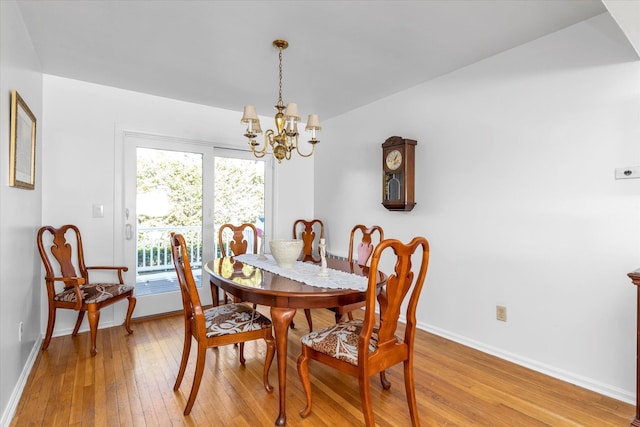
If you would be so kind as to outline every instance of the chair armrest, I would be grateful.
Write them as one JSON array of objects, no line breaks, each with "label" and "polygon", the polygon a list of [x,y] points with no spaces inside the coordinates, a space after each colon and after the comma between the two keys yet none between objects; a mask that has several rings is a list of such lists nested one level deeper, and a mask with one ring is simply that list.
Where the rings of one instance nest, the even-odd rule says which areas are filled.
[{"label": "chair armrest", "polygon": [[[52,286],[55,281],[62,281],[64,284],[65,290],[73,287],[76,294],[76,304],[74,309],[79,310],[81,307],[83,301],[79,286],[87,283],[83,277],[54,277],[46,276],[45,279],[48,285],[50,282]],[[50,289],[50,299],[55,293],[55,289]]]},{"label": "chair armrest", "polygon": [[124,266],[92,266],[88,267],[85,267],[87,271],[92,270],[116,270],[118,275],[119,281],[120,284],[124,284],[123,278],[122,276],[122,272],[126,272],[128,271],[128,267]]}]

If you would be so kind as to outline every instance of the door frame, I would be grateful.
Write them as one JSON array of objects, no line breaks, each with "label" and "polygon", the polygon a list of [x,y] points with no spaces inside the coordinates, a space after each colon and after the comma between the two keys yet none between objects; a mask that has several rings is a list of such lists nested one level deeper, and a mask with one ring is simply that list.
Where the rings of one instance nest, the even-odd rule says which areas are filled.
[{"label": "door frame", "polygon": [[[115,133],[114,156],[115,160],[114,171],[114,213],[113,234],[114,260],[120,260],[119,265],[128,265],[129,271],[124,274],[125,283],[135,283],[136,277],[136,266],[127,263],[126,240],[126,225],[125,210],[129,206],[129,216],[136,216],[135,208],[131,208],[131,201],[125,200],[127,194],[125,187],[126,144],[128,140],[137,138],[156,142],[160,145],[173,148],[160,148],[181,151],[188,151],[187,147],[197,147],[204,152],[210,149],[209,158],[209,166],[203,155],[203,185],[209,181],[213,187],[214,178],[215,156],[230,157],[233,151],[238,152],[240,158],[251,158],[245,155],[251,152],[230,146],[204,141],[131,130],[116,127]],[[275,219],[274,202],[275,169],[273,158],[257,159],[265,161],[265,181],[264,185],[265,197],[265,232],[273,235]],[[214,221],[213,216],[214,210],[213,191],[210,200],[206,201],[203,196],[203,233],[213,234]],[[199,291],[203,305],[211,304],[211,294],[207,285],[208,281],[203,274],[202,286]],[[203,264],[213,258],[213,245],[203,245]],[[144,309],[140,311],[138,306],[134,312],[133,318],[148,316],[157,314]],[[114,305],[115,317],[124,319],[126,308]],[[181,297],[177,297],[171,311],[177,311],[182,309]],[[135,226],[132,234],[136,235]],[[132,205],[135,207],[135,199]]]}]

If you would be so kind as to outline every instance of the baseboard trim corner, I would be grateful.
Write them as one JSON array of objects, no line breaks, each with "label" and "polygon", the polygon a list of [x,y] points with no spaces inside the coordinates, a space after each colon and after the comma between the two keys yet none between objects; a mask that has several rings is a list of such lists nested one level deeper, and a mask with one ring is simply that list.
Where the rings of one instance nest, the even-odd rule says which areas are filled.
[{"label": "baseboard trim corner", "polygon": [[27,382],[30,373],[35,362],[43,341],[40,335],[35,342],[25,364],[11,395],[8,403],[0,419],[0,426],[5,427],[9,426],[15,414],[19,402]]}]

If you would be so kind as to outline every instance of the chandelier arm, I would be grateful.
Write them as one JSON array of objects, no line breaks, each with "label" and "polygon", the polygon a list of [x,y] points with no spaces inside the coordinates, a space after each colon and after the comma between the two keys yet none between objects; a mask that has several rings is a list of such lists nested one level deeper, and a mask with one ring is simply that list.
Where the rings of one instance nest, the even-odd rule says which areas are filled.
[{"label": "chandelier arm", "polygon": [[266,154],[266,152],[264,151],[256,151],[254,147],[252,145],[251,148],[252,152],[256,158],[263,158]]},{"label": "chandelier arm", "polygon": [[297,140],[298,139],[296,136],[296,143],[295,145],[297,153],[302,157],[306,158],[307,157],[311,157],[309,156],[313,155],[315,148],[315,144],[311,144],[312,147],[310,152],[308,154],[304,154],[300,151],[299,146],[300,145]]},{"label": "chandelier arm", "polygon": [[274,137],[275,133],[272,129],[268,129],[265,133],[264,137],[264,141],[265,151],[267,148],[267,143],[271,148],[271,153],[273,153],[276,144],[274,140],[275,139]]},{"label": "chandelier arm", "polygon": [[261,158],[265,156],[265,155],[269,153],[268,149],[270,144],[273,152],[273,130],[270,129],[265,132],[264,137],[264,141],[261,148],[257,148],[258,144],[250,140],[249,143],[252,152],[257,158]]}]

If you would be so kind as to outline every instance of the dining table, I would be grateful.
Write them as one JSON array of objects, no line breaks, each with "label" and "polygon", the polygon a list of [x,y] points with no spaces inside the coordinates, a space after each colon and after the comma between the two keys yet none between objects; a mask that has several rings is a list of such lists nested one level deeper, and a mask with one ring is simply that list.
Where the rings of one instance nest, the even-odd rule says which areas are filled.
[{"label": "dining table", "polygon": [[[286,384],[288,332],[297,309],[335,308],[365,301],[369,272],[369,268],[354,262],[333,258],[326,259],[326,267],[310,262],[296,262],[291,269],[280,269],[270,256],[247,254],[238,256],[229,256],[215,259],[206,263],[203,268],[209,275],[212,292],[217,293],[219,289],[234,296],[238,300],[270,307],[270,313],[275,337],[278,376],[279,412],[274,425],[281,426],[286,425]],[[386,275],[381,272],[376,272],[376,285],[379,292],[386,282]],[[213,301],[217,301],[216,294]]]}]

